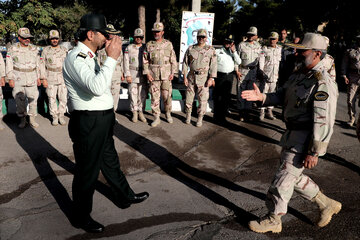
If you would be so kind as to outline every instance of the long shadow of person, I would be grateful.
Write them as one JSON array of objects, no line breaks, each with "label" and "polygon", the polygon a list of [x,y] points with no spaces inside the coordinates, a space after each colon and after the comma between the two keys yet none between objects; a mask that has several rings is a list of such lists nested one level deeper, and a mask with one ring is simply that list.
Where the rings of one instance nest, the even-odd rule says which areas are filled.
[{"label": "long shadow of person", "polygon": [[[117,138],[142,154],[162,169],[165,173],[217,204],[232,210],[237,217],[236,220],[243,226],[247,228],[248,221],[256,218],[256,216],[239,207],[224,197],[193,179],[185,174],[189,174],[196,178],[200,178],[205,180],[235,191],[239,191],[251,195],[260,199],[265,200],[266,196],[264,193],[258,192],[238,185],[233,182],[215,175],[190,166],[171,153],[165,148],[142,136],[130,130],[119,124],[116,124],[114,130],[114,134]],[[304,215],[292,208],[289,208],[289,212],[303,221],[312,224],[312,222]]]},{"label": "long shadow of person", "polygon": [[347,168],[359,174],[360,176],[360,167],[350,162],[345,160],[345,159],[338,156],[334,154],[328,153],[321,157],[321,158],[328,161],[338,164]]}]

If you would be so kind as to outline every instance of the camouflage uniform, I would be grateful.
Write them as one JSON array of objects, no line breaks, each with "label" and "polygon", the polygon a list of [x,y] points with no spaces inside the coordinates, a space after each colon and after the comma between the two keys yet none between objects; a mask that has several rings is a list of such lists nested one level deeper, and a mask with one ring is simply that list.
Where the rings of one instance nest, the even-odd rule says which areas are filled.
[{"label": "camouflage uniform", "polygon": [[[49,100],[49,112],[53,119],[57,119],[63,117],[66,111],[67,99],[67,90],[64,81],[62,70],[64,60],[67,54],[67,48],[60,46],[56,47],[48,46],[44,48],[41,57],[42,62],[41,73],[41,79],[46,79],[48,83],[46,90],[47,95]],[[59,107],[56,101],[57,97],[59,101]]]},{"label": "camouflage uniform", "polygon": [[160,95],[162,95],[164,102],[164,107],[166,112],[171,112],[172,106],[172,100],[171,96],[172,92],[172,83],[169,79],[169,76],[176,73],[177,69],[176,55],[175,54],[172,43],[168,40],[164,39],[163,38],[161,42],[151,41],[146,44],[146,48],[144,52],[143,67],[143,74],[145,75],[149,74],[155,79],[150,82],[151,103],[152,111],[155,116],[160,116]]},{"label": "camouflage uniform", "polygon": [[342,64],[342,76],[346,76],[349,80],[349,82],[347,90],[347,98],[348,112],[350,119],[349,123],[350,122],[354,123],[355,119],[356,109],[356,94],[358,93],[358,89],[360,84],[360,47],[355,47],[357,48],[352,48],[347,50],[345,53]]},{"label": "camouflage uniform", "polygon": [[[263,93],[268,93],[275,92],[278,79],[279,75],[279,64],[280,66],[282,47],[277,45],[275,46],[277,47],[265,46],[262,48],[262,52],[260,56],[259,63],[259,67],[262,72],[263,70],[264,78],[265,81],[264,86]],[[268,109],[272,109],[274,107],[269,105]],[[262,108],[262,112],[264,109],[266,108]]]},{"label": "camouflage uniform", "polygon": [[145,78],[142,73],[143,67],[143,57],[145,48],[145,44],[139,47],[134,44],[130,44],[130,45],[126,47],[124,54],[124,67],[125,77],[131,76],[132,81],[129,85],[130,103],[130,109],[132,112],[137,111],[143,112],[145,108],[145,102],[147,95],[147,83]]},{"label": "camouflage uniform", "polygon": [[[2,54],[0,54],[0,78],[5,77],[5,64],[4,60],[2,56]],[[3,95],[2,88],[0,85],[0,122],[3,117],[2,108]],[[1,121],[0,123],[0,129],[1,127]]]},{"label": "camouflage uniform", "polygon": [[335,63],[334,59],[331,55],[327,54],[326,54],[324,58],[321,60],[323,63],[324,69],[329,72],[330,77],[334,80],[332,81],[336,81],[336,76]]},{"label": "camouflage uniform", "polygon": [[[121,86],[121,79],[122,77],[124,72],[123,67],[123,52],[122,52],[117,60],[117,64],[115,68],[115,70],[112,77],[111,90],[114,102],[114,110],[116,111],[118,107],[119,98]],[[98,55],[97,60],[99,65],[102,66],[106,60],[107,56],[105,49],[104,47],[103,49],[99,50],[97,54]]]},{"label": "camouflage uniform", "polygon": [[[12,94],[16,102],[16,112],[19,117],[25,117],[26,115],[33,116],[37,116],[37,101],[39,94],[37,85],[37,81],[40,77],[40,59],[39,52],[36,46],[31,44],[27,47],[21,47],[20,43],[14,43],[9,49],[7,53],[6,60],[6,75],[8,80],[14,80],[15,86],[13,89]],[[26,98],[28,99],[29,107],[29,111],[27,114],[26,103]]]},{"label": "camouflage uniform", "polygon": [[202,47],[197,45],[193,45],[188,48],[184,56],[184,61],[182,74],[187,76],[188,80],[188,84],[186,94],[186,103],[185,112],[191,114],[192,110],[192,107],[195,95],[195,89],[197,92],[198,98],[199,100],[198,115],[204,115],[206,111],[209,94],[209,87],[206,87],[205,84],[208,78],[215,78],[217,75],[217,60],[215,49],[211,46],[206,45]]},{"label": "camouflage uniform", "polygon": [[303,174],[304,167],[303,164],[304,158],[309,152],[318,153],[320,157],[326,153],[327,147],[333,132],[333,127],[335,120],[338,93],[337,84],[331,78],[327,71],[323,69],[322,62],[319,62],[315,67],[306,74],[299,71],[290,76],[289,80],[276,93],[267,93],[264,101],[264,105],[284,104],[283,111],[284,119],[287,129],[281,139],[280,144],[282,147],[281,160],[281,164],[268,191],[267,205],[270,212],[276,215],[284,215],[287,211],[287,205],[293,194],[294,190],[307,199],[311,200],[319,193],[319,187],[309,177]]},{"label": "camouflage uniform", "polygon": [[239,105],[239,111],[247,110],[252,108],[252,103],[245,100],[241,98],[241,92],[245,90],[254,89],[252,84],[256,82],[258,69],[258,64],[260,56],[262,52],[261,45],[256,41],[251,42],[245,41],[247,42],[241,42],[238,46],[238,53],[241,59],[241,64],[239,67],[240,72],[242,75],[238,82],[237,87],[237,93]]}]

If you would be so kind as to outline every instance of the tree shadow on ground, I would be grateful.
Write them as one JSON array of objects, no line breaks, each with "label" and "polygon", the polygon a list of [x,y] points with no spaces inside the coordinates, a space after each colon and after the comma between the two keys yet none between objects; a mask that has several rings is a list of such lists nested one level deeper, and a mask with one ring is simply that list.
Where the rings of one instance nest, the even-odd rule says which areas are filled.
[{"label": "tree shadow on ground", "polygon": [[321,157],[321,158],[328,161],[332,162],[345,167],[359,174],[360,176],[360,167],[350,162],[345,160],[345,159],[334,154],[328,153]]},{"label": "tree shadow on ground", "polygon": [[[182,161],[176,156],[171,153],[165,148],[142,136],[119,124],[116,124],[114,130],[114,134],[117,138],[142,154],[162,169],[166,174],[180,182],[217,204],[232,210],[236,214],[237,218],[236,218],[239,223],[246,228],[249,221],[256,218],[256,216],[249,212],[239,207],[224,197],[190,177],[189,174],[193,177],[205,180],[234,191],[239,191],[251,195],[265,201],[266,194],[243,187],[231,181],[213,174],[195,168]],[[305,215],[292,208],[289,208],[289,213],[290,213],[306,223],[313,224]]]}]

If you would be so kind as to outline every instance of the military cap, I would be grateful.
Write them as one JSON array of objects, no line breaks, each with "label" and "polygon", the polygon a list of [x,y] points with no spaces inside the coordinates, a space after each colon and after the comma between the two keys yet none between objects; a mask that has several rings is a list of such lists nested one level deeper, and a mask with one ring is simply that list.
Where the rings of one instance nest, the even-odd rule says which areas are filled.
[{"label": "military cap", "polygon": [[155,22],[153,26],[152,31],[156,31],[155,32],[159,31],[163,31],[164,30],[164,26],[162,22]]},{"label": "military cap", "polygon": [[29,29],[24,27],[25,28],[20,28],[18,31],[18,35],[22,38],[33,38],[33,35],[30,34],[30,30]]},{"label": "military cap", "polygon": [[233,35],[231,35],[227,36],[224,40],[226,42],[230,42],[231,43],[235,41]]},{"label": "military cap", "polygon": [[258,34],[258,31],[256,27],[252,26],[251,26],[248,31],[247,34],[256,35]]},{"label": "military cap", "polygon": [[327,46],[331,45],[330,44],[330,41],[328,37],[324,36]]},{"label": "military cap", "polygon": [[107,26],[107,24],[105,16],[101,14],[89,13],[81,17],[80,22],[80,29],[78,30],[95,30],[100,32],[104,34],[109,34],[110,29]]},{"label": "military cap", "polygon": [[207,33],[206,29],[199,29],[197,32],[197,37],[204,36],[202,37],[207,37]]},{"label": "military cap", "polygon": [[269,38],[270,39],[278,39],[279,38],[279,34],[276,32],[271,32]]},{"label": "military cap", "polygon": [[138,29],[135,29],[134,33],[134,37],[144,37],[144,31],[140,28],[136,28]]},{"label": "military cap", "polygon": [[49,39],[59,39],[59,35],[60,35],[58,31],[56,30],[51,30],[49,33]]},{"label": "military cap", "polygon": [[321,34],[313,33],[306,33],[304,36],[304,38],[300,45],[298,44],[288,43],[284,45],[291,47],[292,48],[308,50],[308,49],[321,50],[326,50],[327,48],[327,44],[325,39]]},{"label": "military cap", "polygon": [[122,32],[120,31],[115,29],[113,25],[111,24],[107,24],[108,31],[106,31],[110,34],[117,35],[115,34],[119,34]]}]

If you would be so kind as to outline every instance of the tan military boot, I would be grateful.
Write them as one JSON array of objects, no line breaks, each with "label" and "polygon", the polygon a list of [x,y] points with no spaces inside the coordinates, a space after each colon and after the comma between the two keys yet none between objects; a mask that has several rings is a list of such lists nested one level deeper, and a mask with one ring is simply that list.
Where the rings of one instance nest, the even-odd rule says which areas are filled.
[{"label": "tan military boot", "polygon": [[171,112],[166,112],[166,118],[168,122],[169,123],[173,123],[173,118],[171,116]]},{"label": "tan military boot", "polygon": [[59,115],[59,121],[60,125],[66,125],[66,121],[64,115]]},{"label": "tan military boot", "polygon": [[202,125],[203,115],[199,115],[198,118],[196,125],[197,127],[201,127]]},{"label": "tan military boot", "polygon": [[259,120],[262,121],[264,120],[265,114],[265,109],[261,109],[260,112]]},{"label": "tan military boot", "polygon": [[190,124],[191,122],[191,112],[187,112],[186,114],[186,118],[185,122],[186,124]]},{"label": "tan military boot", "polygon": [[57,126],[59,122],[58,120],[59,120],[57,115],[55,115],[54,117],[53,115],[52,124],[53,126]]},{"label": "tan military boot", "polygon": [[276,119],[274,115],[273,114],[272,109],[268,109],[267,113],[267,117],[271,120],[272,120]]},{"label": "tan military boot", "polygon": [[282,231],[282,227],[281,216],[273,214],[269,214],[264,217],[257,220],[250,221],[248,225],[251,230],[255,232],[262,233],[270,232],[270,231],[274,233],[279,233]]},{"label": "tan military boot", "polygon": [[160,124],[160,116],[159,115],[155,115],[155,119],[154,120],[151,124],[152,127],[155,127]]},{"label": "tan military boot", "polygon": [[35,121],[35,116],[30,116],[29,119],[30,125],[34,128],[36,128],[40,125]]},{"label": "tan military boot", "polygon": [[325,196],[320,190],[317,195],[312,199],[312,201],[317,203],[319,207],[320,211],[320,219],[318,223],[316,224],[320,227],[324,227],[325,226],[331,221],[332,215],[339,213],[341,209],[342,205],[341,203],[329,198]]},{"label": "tan military boot", "polygon": [[348,122],[347,123],[350,127],[354,125],[356,119],[355,116],[352,116]]},{"label": "tan military boot", "polygon": [[138,118],[139,116],[140,121],[145,122],[147,122],[146,117],[145,119],[144,115],[142,111],[139,111]]},{"label": "tan military boot", "polygon": [[133,111],[132,114],[133,114],[132,121],[132,122],[136,123],[138,120],[138,112],[137,111]]},{"label": "tan military boot", "polygon": [[17,126],[20,128],[25,128],[27,121],[26,122],[26,117],[21,117],[20,120],[20,124]]},{"label": "tan military boot", "polygon": [[3,124],[2,125],[3,122],[1,117],[0,119],[0,130],[3,130],[5,128]]}]

